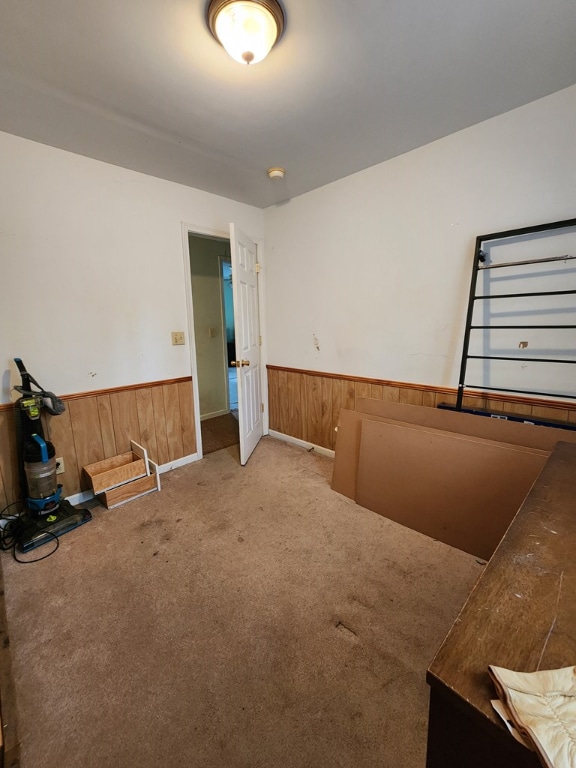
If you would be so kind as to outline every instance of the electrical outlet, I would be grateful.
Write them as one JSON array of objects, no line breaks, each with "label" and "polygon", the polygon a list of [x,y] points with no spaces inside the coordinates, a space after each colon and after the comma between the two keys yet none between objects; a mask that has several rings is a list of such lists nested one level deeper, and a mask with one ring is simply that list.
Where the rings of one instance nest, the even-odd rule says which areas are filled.
[{"label": "electrical outlet", "polygon": [[184,345],[185,343],[185,333],[183,332],[172,332],[172,345]]},{"label": "electrical outlet", "polygon": [[56,459],[56,475],[61,474],[65,472],[65,466],[63,457],[59,457],[57,458]]}]

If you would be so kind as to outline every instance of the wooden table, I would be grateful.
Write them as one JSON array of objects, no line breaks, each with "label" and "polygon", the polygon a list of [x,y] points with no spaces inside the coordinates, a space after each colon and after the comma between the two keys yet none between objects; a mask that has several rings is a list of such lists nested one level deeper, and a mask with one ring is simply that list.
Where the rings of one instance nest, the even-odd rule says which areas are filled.
[{"label": "wooden table", "polygon": [[430,696],[427,768],[538,768],[540,763],[535,754],[516,742],[500,722],[489,701],[497,696],[486,671],[489,664],[524,672],[576,665],[576,444],[559,442],[474,588],[427,672]]},{"label": "wooden table", "polygon": [[[18,732],[14,681],[12,676],[10,642],[5,605],[3,573],[0,566],[0,718],[1,731],[0,740],[0,768],[19,768],[20,748]],[[9,557],[6,553],[3,557]]]}]

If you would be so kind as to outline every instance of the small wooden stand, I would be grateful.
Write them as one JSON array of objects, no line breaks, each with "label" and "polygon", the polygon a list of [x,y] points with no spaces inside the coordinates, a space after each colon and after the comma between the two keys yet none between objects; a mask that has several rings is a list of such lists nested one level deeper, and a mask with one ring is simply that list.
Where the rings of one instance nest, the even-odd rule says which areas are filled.
[{"label": "small wooden stand", "polygon": [[89,480],[94,493],[104,506],[111,509],[146,494],[160,489],[160,476],[158,466],[148,458],[147,450],[131,440],[131,451],[85,466],[84,471]]}]

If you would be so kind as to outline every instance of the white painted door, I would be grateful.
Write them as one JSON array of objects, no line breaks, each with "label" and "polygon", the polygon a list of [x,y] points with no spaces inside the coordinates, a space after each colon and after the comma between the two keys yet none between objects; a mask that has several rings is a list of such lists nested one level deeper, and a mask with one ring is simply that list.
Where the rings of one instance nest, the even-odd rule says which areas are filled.
[{"label": "white painted door", "polygon": [[260,336],[258,292],[257,257],[256,245],[233,224],[230,224],[230,232],[236,356],[240,445],[240,464],[245,465],[263,434],[263,421],[261,387]]}]

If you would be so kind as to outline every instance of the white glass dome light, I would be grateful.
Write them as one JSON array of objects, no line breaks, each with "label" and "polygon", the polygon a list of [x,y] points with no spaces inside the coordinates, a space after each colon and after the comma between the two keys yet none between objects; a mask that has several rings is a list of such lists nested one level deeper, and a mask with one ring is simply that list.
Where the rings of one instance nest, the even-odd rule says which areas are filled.
[{"label": "white glass dome light", "polygon": [[254,64],[263,60],[280,37],[284,26],[284,18],[282,10],[276,0],[211,0],[208,9],[208,24],[212,33],[234,60],[245,65]]}]

